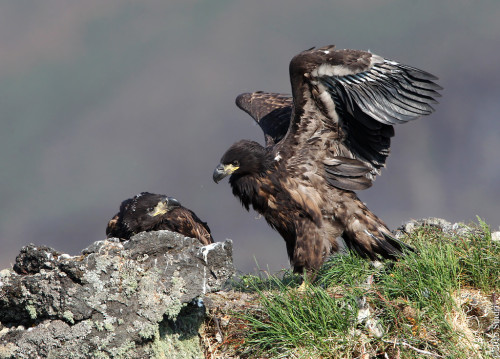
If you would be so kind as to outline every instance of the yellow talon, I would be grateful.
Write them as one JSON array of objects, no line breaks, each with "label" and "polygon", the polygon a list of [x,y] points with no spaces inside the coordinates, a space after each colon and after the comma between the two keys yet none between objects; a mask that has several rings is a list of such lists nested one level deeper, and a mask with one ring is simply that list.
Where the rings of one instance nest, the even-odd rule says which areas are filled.
[{"label": "yellow talon", "polygon": [[304,280],[301,285],[297,288],[297,292],[303,294],[301,293],[305,293],[307,289],[308,284],[307,284],[305,280]]}]

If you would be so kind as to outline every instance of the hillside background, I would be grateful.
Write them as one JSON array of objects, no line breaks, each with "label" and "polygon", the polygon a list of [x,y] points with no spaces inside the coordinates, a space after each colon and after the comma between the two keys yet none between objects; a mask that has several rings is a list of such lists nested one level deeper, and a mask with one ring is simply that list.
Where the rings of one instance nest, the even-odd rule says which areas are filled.
[{"label": "hillside background", "polygon": [[103,239],[106,222],[115,214],[121,201],[142,191],[164,193],[175,197],[210,224],[215,240],[234,239],[234,264],[242,271],[253,271],[256,259],[261,267],[274,271],[288,266],[284,242],[255,212],[245,213],[226,182],[214,185],[211,174],[224,150],[235,141],[244,138],[263,141],[262,133],[247,115],[234,106],[234,98],[241,92],[259,90],[289,92],[288,62],[296,53],[313,46],[335,44],[340,48],[370,49],[374,53],[419,67],[439,76],[444,89],[436,114],[397,128],[388,165],[373,187],[359,195],[393,229],[408,219],[435,216],[454,222],[481,217],[495,229],[500,225],[500,70],[500,1],[402,1],[380,0],[310,1],[286,0],[272,1],[155,1],[91,0],[83,1],[2,1],[0,5],[0,269],[11,265],[21,246],[30,243],[47,245],[74,254],[95,240]]}]

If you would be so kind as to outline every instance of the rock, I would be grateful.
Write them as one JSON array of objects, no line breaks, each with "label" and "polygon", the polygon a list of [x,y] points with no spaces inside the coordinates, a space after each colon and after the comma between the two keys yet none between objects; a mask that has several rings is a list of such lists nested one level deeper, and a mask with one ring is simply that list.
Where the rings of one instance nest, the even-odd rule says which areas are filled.
[{"label": "rock", "polygon": [[80,256],[70,256],[46,247],[27,246],[21,250],[13,270],[0,271],[0,358],[202,358],[203,354],[199,342],[198,330],[204,318],[205,308],[199,298],[210,292],[218,290],[234,272],[232,261],[232,242],[228,241],[202,246],[198,240],[167,231],[139,233],[123,244],[114,239],[96,242],[84,250]]},{"label": "rock", "polygon": [[57,257],[62,254],[46,246],[37,247],[31,243],[30,245],[23,247],[20,253],[16,258],[16,262],[13,267],[14,271],[20,274],[32,274],[40,272],[41,269],[54,269]]},{"label": "rock", "polygon": [[436,218],[429,218],[407,221],[396,230],[401,232],[409,234],[413,232],[418,228],[424,226],[428,226],[438,228],[444,232],[448,232],[452,230],[452,224],[444,219]]},{"label": "rock", "polygon": [[472,227],[467,225],[463,223],[455,223],[453,224],[443,219],[439,218],[432,217],[423,219],[413,220],[406,222],[401,226],[396,229],[395,234],[397,238],[400,238],[406,234],[410,234],[420,227],[424,227],[425,226],[437,228],[447,235],[456,236],[482,235],[484,234],[481,229]]}]

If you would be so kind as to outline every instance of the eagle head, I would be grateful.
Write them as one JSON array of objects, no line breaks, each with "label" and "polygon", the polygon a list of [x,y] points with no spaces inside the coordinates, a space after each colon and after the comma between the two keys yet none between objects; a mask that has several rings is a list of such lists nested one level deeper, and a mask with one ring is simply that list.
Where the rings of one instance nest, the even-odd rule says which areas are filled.
[{"label": "eagle head", "polygon": [[175,199],[176,198],[165,196],[161,196],[155,206],[153,208],[152,206],[148,208],[148,214],[153,217],[164,214],[177,207],[181,206],[180,202]]},{"label": "eagle head", "polygon": [[265,148],[255,141],[242,140],[233,144],[223,155],[220,162],[215,169],[213,173],[213,180],[217,183],[228,175],[236,174],[241,175],[261,173],[265,168],[266,152]]}]

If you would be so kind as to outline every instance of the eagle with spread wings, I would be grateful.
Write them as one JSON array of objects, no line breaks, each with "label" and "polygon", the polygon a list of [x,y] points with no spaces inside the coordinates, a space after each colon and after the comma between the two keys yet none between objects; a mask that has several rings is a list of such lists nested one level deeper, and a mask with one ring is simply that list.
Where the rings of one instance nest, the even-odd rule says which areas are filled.
[{"label": "eagle with spread wings", "polygon": [[395,258],[411,248],[394,238],[387,226],[360,201],[354,191],[368,188],[384,166],[390,150],[390,140],[394,133],[393,125],[407,122],[432,113],[441,87],[435,83],[436,77],[425,71],[387,59],[369,52],[347,49],[338,51],[332,45],[301,52],[292,59],[289,67],[292,95],[258,92],[240,94],[236,100],[237,106],[246,112],[259,124],[265,135],[265,147],[254,141],[242,140],[234,143],[223,155],[213,174],[214,181],[218,182],[228,175],[233,193],[248,211],[251,205],[285,240],[289,259],[295,272],[304,273],[313,277],[328,256],[339,250],[338,237],[342,237],[349,248],[370,259]]},{"label": "eagle with spread wings", "polygon": [[107,239],[115,237],[124,240],[130,239],[131,236],[144,231],[168,230],[179,233],[185,236],[199,239],[204,246],[214,242],[209,228],[206,222],[201,221],[194,212],[184,207],[175,198],[160,194],[156,194],[147,192],[142,193],[126,200],[121,203],[119,212],[109,221],[106,230]]}]

